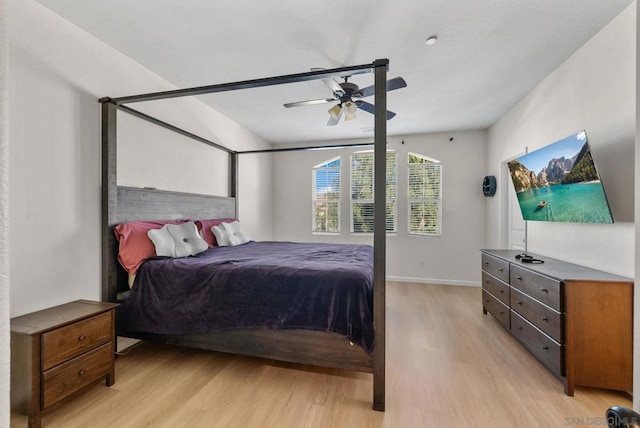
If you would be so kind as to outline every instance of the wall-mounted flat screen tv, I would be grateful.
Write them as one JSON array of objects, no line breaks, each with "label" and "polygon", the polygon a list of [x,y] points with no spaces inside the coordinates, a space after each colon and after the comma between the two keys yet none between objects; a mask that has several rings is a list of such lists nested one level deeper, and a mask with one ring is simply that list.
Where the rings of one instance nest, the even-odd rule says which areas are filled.
[{"label": "wall-mounted flat screen tv", "polygon": [[610,223],[614,222],[601,180],[593,160],[585,130],[570,136],[508,162],[510,173],[524,220],[562,222]]}]

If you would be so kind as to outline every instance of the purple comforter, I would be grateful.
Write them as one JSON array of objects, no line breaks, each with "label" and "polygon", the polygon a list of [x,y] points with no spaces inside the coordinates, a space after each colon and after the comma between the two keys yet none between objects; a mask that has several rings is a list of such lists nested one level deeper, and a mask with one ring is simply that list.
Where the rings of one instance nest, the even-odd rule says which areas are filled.
[{"label": "purple comforter", "polygon": [[234,247],[213,247],[193,257],[181,258],[153,258],[144,262],[137,274],[134,286],[123,306],[127,331],[177,335],[204,334],[218,330],[251,328],[280,329],[307,329],[341,333],[371,354],[374,344],[372,313],[373,269],[373,248],[366,245],[276,242],[251,242]]}]

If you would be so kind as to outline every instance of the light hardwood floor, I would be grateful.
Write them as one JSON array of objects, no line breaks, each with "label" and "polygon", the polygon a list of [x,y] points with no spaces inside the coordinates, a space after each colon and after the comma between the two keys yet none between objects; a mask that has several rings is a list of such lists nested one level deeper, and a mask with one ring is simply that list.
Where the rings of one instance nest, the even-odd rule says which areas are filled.
[{"label": "light hardwood floor", "polygon": [[[44,415],[43,426],[71,428],[128,427],[395,427],[536,427],[605,426],[604,413],[613,404],[631,406],[631,397],[624,393],[577,387],[574,398],[565,396],[561,382],[553,376],[488,315],[482,315],[480,288],[400,283],[390,282],[387,287],[387,397],[385,414],[371,410],[372,376],[367,374],[311,367],[211,352],[177,348],[145,342],[116,360],[116,384],[109,388],[97,384],[75,399]],[[12,414],[12,427],[26,427],[26,416]]]}]

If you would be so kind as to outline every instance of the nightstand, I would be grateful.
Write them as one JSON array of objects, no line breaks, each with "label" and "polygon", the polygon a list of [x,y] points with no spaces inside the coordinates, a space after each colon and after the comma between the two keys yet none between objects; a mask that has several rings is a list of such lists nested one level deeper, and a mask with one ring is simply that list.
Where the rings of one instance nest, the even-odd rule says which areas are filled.
[{"label": "nightstand", "polygon": [[88,386],[105,379],[107,387],[115,383],[115,309],[119,304],[79,300],[11,319],[11,396],[12,408],[29,416],[29,428],[40,428],[42,413],[64,400],[76,394]]}]

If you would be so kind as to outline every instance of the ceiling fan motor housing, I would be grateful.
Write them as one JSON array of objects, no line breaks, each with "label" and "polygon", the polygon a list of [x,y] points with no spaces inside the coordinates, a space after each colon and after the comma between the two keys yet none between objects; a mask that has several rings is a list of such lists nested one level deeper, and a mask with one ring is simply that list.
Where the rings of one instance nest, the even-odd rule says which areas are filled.
[{"label": "ceiling fan motor housing", "polygon": [[340,98],[341,102],[345,102],[351,99],[351,97],[361,95],[357,92],[359,91],[359,86],[353,83],[347,82],[342,82],[344,83],[340,83],[340,87],[344,90],[344,95],[337,97]]}]

